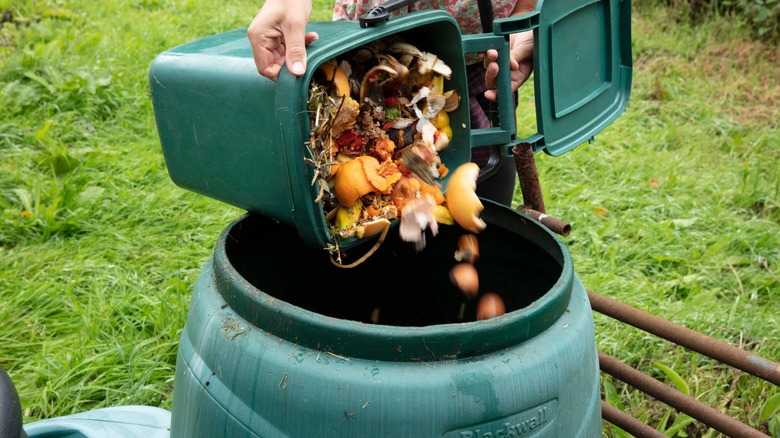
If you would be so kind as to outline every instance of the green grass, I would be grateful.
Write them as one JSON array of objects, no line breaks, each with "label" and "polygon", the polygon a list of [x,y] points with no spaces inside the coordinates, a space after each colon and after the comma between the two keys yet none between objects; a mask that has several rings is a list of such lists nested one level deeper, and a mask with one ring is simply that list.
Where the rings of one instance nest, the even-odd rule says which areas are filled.
[{"label": "green grass", "polygon": [[[241,211],[175,187],[167,175],[155,129],[146,76],[153,56],[182,42],[248,25],[260,5],[257,1],[146,0],[95,2],[81,0],[0,2],[0,11],[12,10],[16,23],[5,23],[0,30],[0,239],[0,363],[15,379],[28,421],[121,404],[143,404],[170,408],[176,350],[195,278],[208,257],[219,233]],[[780,126],[780,56],[778,48],[749,41],[747,29],[732,20],[714,20],[694,28],[678,23],[666,9],[642,6],[633,10],[634,84],[628,110],[592,142],[558,158],[536,155],[548,212],[573,224],[573,233],[564,240],[572,253],[576,271],[587,287],[696,330],[775,360],[780,360]],[[767,430],[760,416],[766,400],[779,393],[777,387],[597,315],[598,348],[671,383],[656,362],[676,372],[696,397],[753,426]],[[668,409],[616,381],[612,383],[624,409],[656,426]],[[520,125],[531,134],[533,127],[532,98],[525,87],[521,100]],[[329,20],[328,1],[316,1],[313,19]],[[690,437],[707,433],[694,423],[686,429]]]}]

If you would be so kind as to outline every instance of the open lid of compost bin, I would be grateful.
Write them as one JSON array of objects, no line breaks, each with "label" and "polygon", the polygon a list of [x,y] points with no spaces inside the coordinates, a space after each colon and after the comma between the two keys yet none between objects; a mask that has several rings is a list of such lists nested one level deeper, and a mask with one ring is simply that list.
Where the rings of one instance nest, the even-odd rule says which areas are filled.
[{"label": "open lid of compost bin", "polygon": [[507,35],[521,29],[534,29],[534,77],[536,114],[538,134],[519,141],[532,144],[534,151],[543,150],[550,155],[559,156],[590,140],[619,116],[626,108],[630,92],[632,75],[631,54],[631,0],[537,0],[536,10],[524,16],[494,20],[494,34]]},{"label": "open lid of compost bin", "polygon": [[[534,71],[535,101],[538,133],[530,137],[508,142],[510,147],[518,143],[531,143],[535,151],[542,150],[553,156],[559,156],[588,141],[623,113],[628,103],[632,79],[631,30],[631,0],[559,0],[551,1],[537,0],[535,10],[525,15],[493,20],[493,34],[506,37],[512,33],[534,30]],[[361,17],[361,27],[374,26],[389,19],[389,12],[414,1],[391,0]],[[508,79],[499,77],[499,88],[508,85]],[[472,35],[468,35],[463,38],[467,46]],[[505,125],[513,130],[514,122]],[[479,45],[478,37],[470,41]]]}]

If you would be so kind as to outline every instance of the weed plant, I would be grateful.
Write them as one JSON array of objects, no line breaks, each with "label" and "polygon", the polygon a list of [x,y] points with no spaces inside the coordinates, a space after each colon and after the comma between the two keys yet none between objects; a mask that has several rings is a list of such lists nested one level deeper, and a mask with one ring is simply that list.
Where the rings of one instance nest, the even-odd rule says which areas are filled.
[{"label": "weed plant", "polygon": [[[177,344],[184,324],[192,286],[222,229],[241,214],[237,209],[176,187],[168,178],[154,124],[147,79],[149,64],[157,54],[187,41],[248,25],[262,2],[201,0],[0,1],[0,114],[0,364],[9,371],[19,389],[26,422],[115,405],[138,404],[170,408]],[[694,28],[669,18],[675,11],[644,4],[633,11],[634,84],[628,110],[592,142],[557,158],[536,154],[548,212],[573,224],[573,233],[563,239],[571,251],[576,271],[588,288],[768,358],[780,361],[780,76],[778,47],[749,40],[750,30],[725,19],[711,18]],[[779,436],[778,387],[596,314],[598,349],[687,391],[699,399],[748,424]],[[603,377],[606,399],[671,436],[719,436],[616,380]],[[521,131],[534,132],[533,97],[530,84],[521,93],[518,115]],[[314,20],[329,20],[329,3],[315,1]],[[605,426],[604,435],[623,436],[620,430]]]}]

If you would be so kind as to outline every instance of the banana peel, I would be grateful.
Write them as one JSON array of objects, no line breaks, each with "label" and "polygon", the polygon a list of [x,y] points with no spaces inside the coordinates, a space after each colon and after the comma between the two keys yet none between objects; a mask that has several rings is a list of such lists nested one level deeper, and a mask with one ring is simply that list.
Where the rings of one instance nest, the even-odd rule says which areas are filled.
[{"label": "banana peel", "polygon": [[319,65],[319,70],[323,71],[328,81],[332,82],[335,87],[336,94],[339,96],[350,96],[350,88],[348,79],[344,71],[334,63],[327,62]]},{"label": "banana peel", "polygon": [[355,228],[361,217],[362,209],[362,202],[359,198],[354,204],[348,207],[338,207],[335,219],[335,225],[338,231],[346,232]]},{"label": "banana peel", "polygon": [[433,211],[434,217],[438,223],[445,225],[452,225],[455,223],[453,217],[447,207],[443,205],[436,205]]}]

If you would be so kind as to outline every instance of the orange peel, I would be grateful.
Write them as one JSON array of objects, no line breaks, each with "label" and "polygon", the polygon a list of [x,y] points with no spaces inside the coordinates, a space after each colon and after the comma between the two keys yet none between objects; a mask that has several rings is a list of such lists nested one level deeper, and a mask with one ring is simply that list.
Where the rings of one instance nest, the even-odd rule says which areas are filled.
[{"label": "orange peel", "polygon": [[338,162],[334,162],[336,163],[331,164],[330,169],[330,176],[332,177],[338,172],[342,165],[342,164]]},{"label": "orange peel", "polygon": [[427,194],[431,195],[434,199],[437,205],[443,204],[445,201],[445,197],[441,192],[440,188],[428,184],[424,182],[421,182],[420,192],[423,194]]},{"label": "orange peel", "polygon": [[334,179],[334,192],[339,203],[343,206],[352,206],[360,197],[376,190],[367,177],[362,161],[359,157],[342,164],[336,173]]},{"label": "orange peel", "polygon": [[473,233],[478,233],[486,228],[486,223],[478,217],[484,208],[476,193],[476,182],[479,172],[479,166],[472,162],[468,162],[461,165],[455,169],[448,182],[445,196],[447,206],[455,222],[463,228]]},{"label": "orange peel", "polygon": [[371,156],[363,155],[343,163],[335,174],[334,185],[334,191],[339,203],[346,206],[353,205],[357,199],[371,192],[390,193],[394,185],[401,179],[402,175],[398,170],[392,171],[386,176],[381,172],[383,168],[377,159]]},{"label": "orange peel", "polygon": [[368,204],[370,205],[365,206],[365,211],[368,217],[378,217],[381,213],[381,211],[375,206],[371,204]]},{"label": "orange peel", "polygon": [[364,171],[369,182],[379,191],[383,193],[388,193],[394,184],[399,181],[402,175],[399,171],[392,172],[386,176],[380,175],[380,164],[378,160],[371,156],[360,156],[355,159],[359,159],[362,162]]}]

